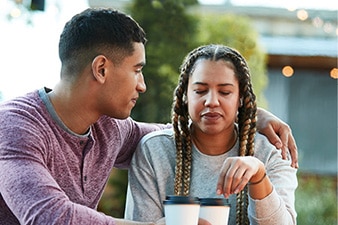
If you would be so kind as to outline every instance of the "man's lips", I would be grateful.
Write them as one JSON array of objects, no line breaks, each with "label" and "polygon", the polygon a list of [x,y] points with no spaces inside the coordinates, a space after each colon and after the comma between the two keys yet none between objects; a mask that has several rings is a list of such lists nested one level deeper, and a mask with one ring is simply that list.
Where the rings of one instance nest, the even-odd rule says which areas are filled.
[{"label": "man's lips", "polygon": [[132,98],[131,100],[135,105],[138,99],[138,97],[134,97],[136,98]]}]

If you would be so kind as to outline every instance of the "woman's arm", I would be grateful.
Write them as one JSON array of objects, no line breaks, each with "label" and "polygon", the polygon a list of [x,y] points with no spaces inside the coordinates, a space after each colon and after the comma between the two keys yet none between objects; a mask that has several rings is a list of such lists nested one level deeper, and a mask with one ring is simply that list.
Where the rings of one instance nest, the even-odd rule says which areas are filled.
[{"label": "woman's arm", "polygon": [[[142,221],[156,221],[164,216],[162,210],[161,205],[161,197],[159,196],[159,192],[157,188],[156,177],[154,169],[147,153],[147,147],[143,146],[141,141],[133,157],[128,173],[128,184],[126,204],[125,213],[125,218],[129,220]],[[164,151],[164,148],[159,151]]]},{"label": "woman's arm", "polygon": [[246,185],[248,185],[249,203],[249,213],[250,221],[254,224],[296,224],[296,214],[294,202],[295,200],[295,192],[297,185],[296,169],[289,166],[290,161],[282,159],[279,152],[265,140],[266,146],[255,142],[256,149],[255,156],[237,157],[228,157],[223,164],[217,185],[217,194],[223,194],[226,198],[231,194],[236,194],[243,190]]}]

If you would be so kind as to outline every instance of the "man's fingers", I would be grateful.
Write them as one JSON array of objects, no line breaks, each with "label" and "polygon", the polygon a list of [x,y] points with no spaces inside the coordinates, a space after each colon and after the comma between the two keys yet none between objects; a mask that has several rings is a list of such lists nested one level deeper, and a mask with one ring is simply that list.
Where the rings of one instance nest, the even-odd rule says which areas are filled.
[{"label": "man's fingers", "polygon": [[289,126],[288,128],[288,132],[280,132],[280,138],[283,144],[282,149],[282,158],[284,159],[288,159],[288,153],[290,153],[291,157],[291,166],[294,168],[298,168],[298,151],[295,140],[292,134],[291,128]]},{"label": "man's fingers", "polygon": [[269,126],[264,129],[264,133],[263,133],[268,139],[270,143],[274,145],[277,149],[281,149],[283,145],[282,142],[282,141],[278,135],[280,135],[280,134],[276,132],[272,126]]},{"label": "man's fingers", "polygon": [[298,149],[295,141],[292,135],[289,135],[289,139],[288,146],[291,157],[292,162],[291,165],[293,168],[297,168],[299,167],[298,162]]}]

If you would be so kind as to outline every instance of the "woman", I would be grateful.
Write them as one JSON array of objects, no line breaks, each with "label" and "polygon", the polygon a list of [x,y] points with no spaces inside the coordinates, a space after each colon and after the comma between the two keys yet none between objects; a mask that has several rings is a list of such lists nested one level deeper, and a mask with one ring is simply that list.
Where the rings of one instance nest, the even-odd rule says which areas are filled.
[{"label": "woman", "polygon": [[189,195],[197,197],[220,197],[221,193],[225,198],[229,198],[231,209],[229,219],[229,224],[291,224],[296,224],[296,214],[294,204],[294,194],[297,186],[296,169],[292,168],[289,161],[283,160],[279,152],[268,141],[265,137],[256,132],[256,114],[257,110],[255,98],[252,88],[249,69],[245,60],[236,50],[220,45],[209,45],[199,47],[188,54],[181,68],[180,80],[175,92],[175,97],[173,107],[173,130],[167,130],[152,133],[143,138],[133,159],[129,175],[129,182],[126,211],[127,219],[143,221],[156,221],[164,215],[163,201],[167,195]]}]

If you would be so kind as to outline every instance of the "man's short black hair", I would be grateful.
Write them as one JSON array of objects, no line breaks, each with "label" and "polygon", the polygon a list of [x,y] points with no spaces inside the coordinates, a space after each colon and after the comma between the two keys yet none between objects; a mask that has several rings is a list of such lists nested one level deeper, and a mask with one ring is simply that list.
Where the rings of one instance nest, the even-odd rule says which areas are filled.
[{"label": "man's short black hair", "polygon": [[134,50],[133,43],[137,42],[145,44],[146,42],[145,32],[133,18],[123,13],[113,9],[93,8],[89,8],[73,17],[69,22],[67,22],[60,37],[59,46],[59,57],[62,63],[62,66],[66,68],[69,73],[75,73],[80,71],[99,54],[103,54],[118,63],[120,61],[125,57],[132,54]]}]

